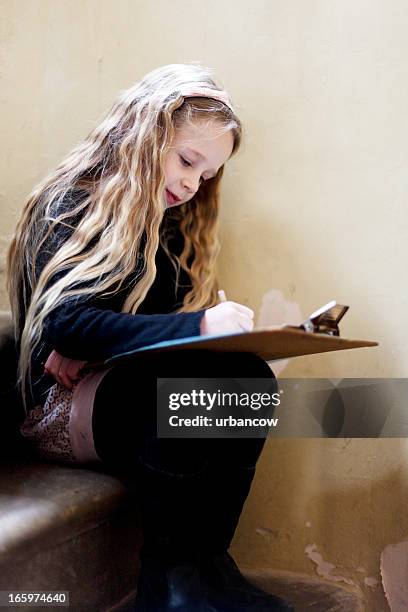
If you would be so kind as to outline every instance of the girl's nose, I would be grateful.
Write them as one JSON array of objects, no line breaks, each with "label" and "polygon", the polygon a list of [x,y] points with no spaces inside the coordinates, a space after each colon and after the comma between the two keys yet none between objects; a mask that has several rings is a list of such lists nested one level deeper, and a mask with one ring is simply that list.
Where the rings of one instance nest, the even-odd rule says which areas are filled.
[{"label": "girl's nose", "polygon": [[191,193],[195,194],[198,189],[199,185],[199,181],[191,177],[185,177],[182,182],[183,186],[191,195]]}]

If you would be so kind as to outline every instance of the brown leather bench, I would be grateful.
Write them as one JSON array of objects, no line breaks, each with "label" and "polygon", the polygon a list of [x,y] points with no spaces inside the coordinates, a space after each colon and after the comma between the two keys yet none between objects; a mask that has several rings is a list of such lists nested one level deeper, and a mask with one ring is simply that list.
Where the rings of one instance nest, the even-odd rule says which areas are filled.
[{"label": "brown leather bench", "polygon": [[[2,385],[0,391],[0,403],[2,414],[0,439],[0,591],[70,591],[70,609],[91,611],[116,609],[135,595],[139,564],[138,553],[141,543],[136,494],[133,489],[113,474],[99,468],[85,469],[81,466],[61,464],[38,459],[27,446],[17,427],[25,414],[15,392],[16,362],[10,313],[1,313],[0,318],[0,360],[2,375]],[[19,610],[32,610],[32,607],[19,607]]]}]

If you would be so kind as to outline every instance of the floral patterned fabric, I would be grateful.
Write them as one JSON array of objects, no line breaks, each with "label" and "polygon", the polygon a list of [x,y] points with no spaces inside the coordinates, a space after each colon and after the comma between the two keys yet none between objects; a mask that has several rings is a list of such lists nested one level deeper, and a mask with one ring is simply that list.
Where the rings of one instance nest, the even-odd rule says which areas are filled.
[{"label": "floral patterned fabric", "polygon": [[72,449],[70,439],[69,424],[73,393],[73,389],[69,390],[57,383],[50,389],[44,406],[38,406],[31,410],[20,428],[21,434],[29,440],[30,444],[37,453],[48,458],[71,462],[76,462]]},{"label": "floral patterned fabric", "polygon": [[95,371],[89,373],[69,390],[58,383],[54,384],[49,391],[44,405],[36,407],[30,411],[20,428],[21,435],[26,438],[34,451],[45,458],[71,463],[84,463],[101,461],[96,452],[94,444],[92,428],[92,419],[93,405],[97,386],[111,367],[103,370]]}]

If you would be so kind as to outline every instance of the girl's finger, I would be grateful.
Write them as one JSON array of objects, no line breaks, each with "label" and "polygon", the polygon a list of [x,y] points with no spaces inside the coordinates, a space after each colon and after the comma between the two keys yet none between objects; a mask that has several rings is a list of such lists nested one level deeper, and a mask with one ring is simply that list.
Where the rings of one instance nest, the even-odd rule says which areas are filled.
[{"label": "girl's finger", "polygon": [[239,315],[238,319],[238,323],[240,327],[241,327],[243,331],[252,331],[254,324],[253,320],[249,318],[246,316]]},{"label": "girl's finger", "polygon": [[251,318],[255,317],[254,316],[254,311],[251,309],[241,304],[233,302],[233,304],[236,310],[241,313]]},{"label": "girl's finger", "polygon": [[54,349],[48,358],[44,367],[44,370],[51,375],[57,380],[58,374],[60,367],[62,359],[64,358],[60,355]]},{"label": "girl's finger", "polygon": [[66,371],[67,364],[70,360],[61,356],[57,351],[53,350],[48,358],[46,363],[44,369],[48,374],[52,375],[56,382],[69,389],[72,387],[72,383],[67,376]]},{"label": "girl's finger", "polygon": [[78,360],[74,360],[65,358],[63,364],[63,368],[61,373],[64,383],[67,388],[72,389],[75,382],[76,382],[80,379],[79,372],[85,362]]},{"label": "girl's finger", "polygon": [[80,378],[79,373],[81,369],[82,369],[86,362],[87,361],[77,360],[68,360],[68,362],[66,368],[67,375],[71,381],[74,381]]},{"label": "girl's finger", "polygon": [[58,383],[69,389],[71,388],[71,382],[67,376],[66,371],[66,358],[62,358],[57,376],[57,379]]}]

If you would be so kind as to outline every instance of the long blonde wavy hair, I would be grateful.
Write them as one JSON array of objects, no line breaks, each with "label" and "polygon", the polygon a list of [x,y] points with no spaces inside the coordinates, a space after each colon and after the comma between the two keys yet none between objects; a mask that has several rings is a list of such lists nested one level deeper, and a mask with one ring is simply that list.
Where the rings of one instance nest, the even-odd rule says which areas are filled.
[{"label": "long blonde wavy hair", "polygon": [[[164,162],[177,129],[187,123],[205,120],[218,123],[222,134],[231,130],[234,138],[233,155],[240,146],[242,132],[240,120],[228,106],[217,100],[201,97],[183,97],[180,92],[185,87],[204,86],[220,92],[209,68],[193,63],[167,65],[154,70],[127,90],[121,92],[112,107],[85,139],[75,146],[58,167],[33,189],[25,203],[7,254],[7,286],[12,312],[16,341],[19,345],[18,381],[25,410],[27,381],[31,390],[31,359],[42,335],[44,318],[57,306],[75,296],[86,294],[110,295],[119,290],[123,282],[134,270],[144,231],[147,238],[142,249],[143,267],[122,308],[122,312],[136,313],[154,281],[156,273],[155,256],[160,241],[179,274],[180,266],[190,275],[192,287],[177,312],[189,312],[214,305],[217,300],[217,283],[215,265],[219,250],[218,232],[220,184],[224,169],[223,165],[215,177],[202,183],[191,201],[166,211],[178,223],[185,240],[184,248],[179,257],[172,255],[167,247],[163,221],[166,210],[164,195]],[[55,251],[37,278],[36,261],[43,245],[60,223],[72,229],[71,235]],[[67,194],[76,189],[83,191],[86,197],[67,206]],[[67,273],[53,283],[48,282],[55,274],[63,271]],[[68,222],[79,214],[81,221],[74,227]],[[77,287],[84,281],[87,287]]]}]

